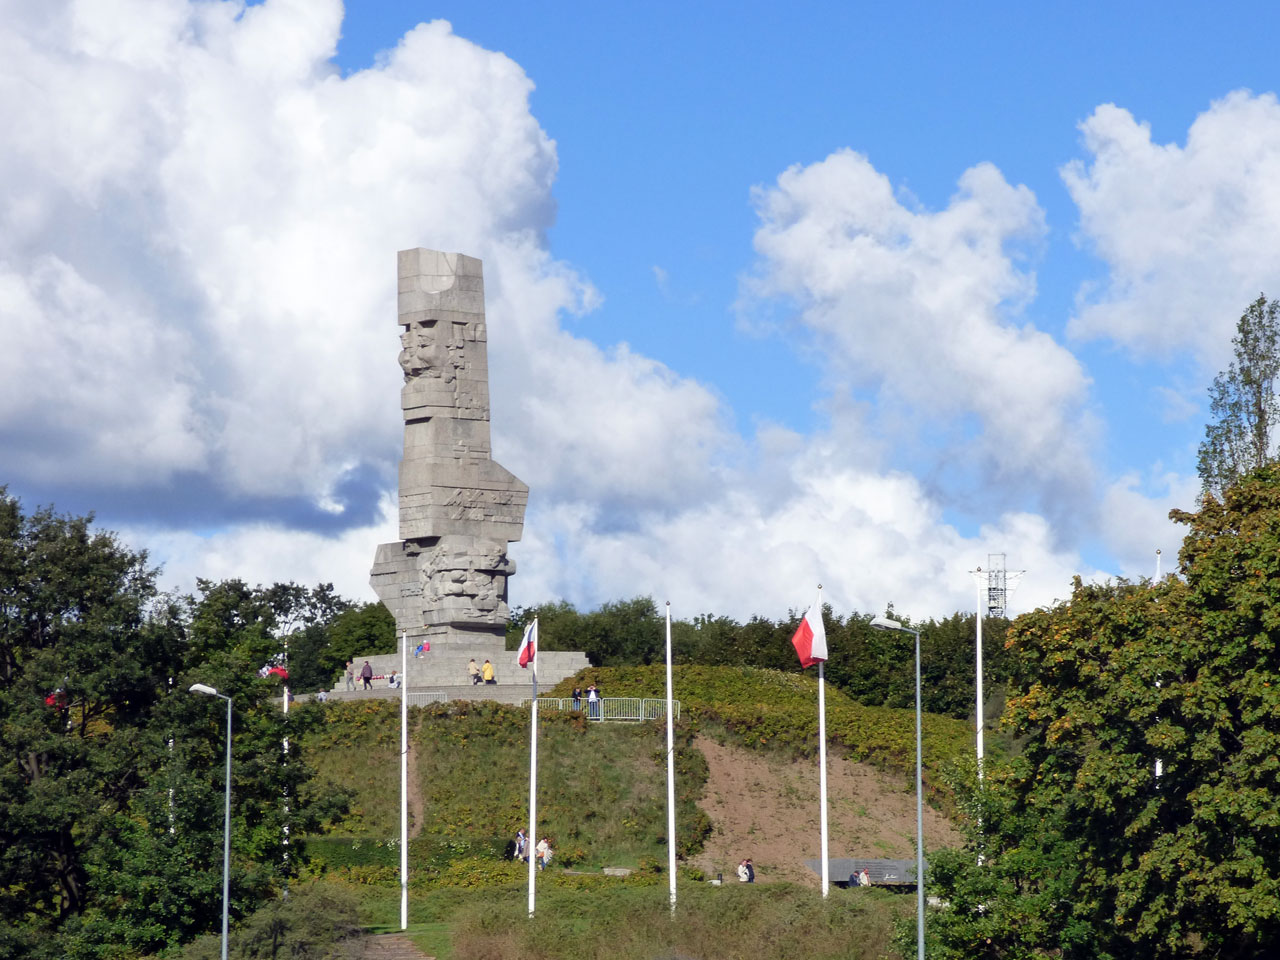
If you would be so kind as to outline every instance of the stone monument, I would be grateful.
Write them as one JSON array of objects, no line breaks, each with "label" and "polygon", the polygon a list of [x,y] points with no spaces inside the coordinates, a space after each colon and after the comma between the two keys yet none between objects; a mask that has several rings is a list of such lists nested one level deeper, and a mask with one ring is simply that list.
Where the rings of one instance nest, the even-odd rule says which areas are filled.
[{"label": "stone monument", "polygon": [[508,619],[507,580],[516,570],[506,545],[521,538],[529,488],[491,458],[486,330],[481,260],[463,255],[419,248],[398,252],[398,322],[401,328],[399,363],[404,375],[401,399],[404,423],[404,453],[399,472],[399,541],[378,546],[370,583],[396,619],[397,631],[408,635],[411,648],[423,640],[446,645],[504,638]]}]

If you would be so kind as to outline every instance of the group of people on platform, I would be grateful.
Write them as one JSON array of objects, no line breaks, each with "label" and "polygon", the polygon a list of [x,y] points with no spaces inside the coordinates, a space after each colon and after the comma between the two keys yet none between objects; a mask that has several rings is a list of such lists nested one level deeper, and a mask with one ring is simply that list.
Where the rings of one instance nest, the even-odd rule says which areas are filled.
[{"label": "group of people on platform", "polygon": [[[383,678],[376,675],[370,662],[366,659],[358,674],[361,684],[360,689],[369,690],[373,689],[373,680]],[[347,691],[353,691],[357,689],[356,682],[357,675],[353,661],[348,660],[345,669],[345,681]],[[402,677],[393,669],[386,678],[389,688],[399,688],[402,684]]]},{"label": "group of people on platform", "polygon": [[[369,661],[366,659],[358,674],[362,684],[362,689],[368,690],[372,688],[372,682],[374,678],[374,671]],[[349,660],[346,664],[345,675],[346,689],[351,692],[357,689],[355,681],[357,675],[354,665],[354,661]]]},{"label": "group of people on platform", "polygon": [[[586,696],[589,719],[600,719],[600,705],[603,698],[597,684],[591,683],[586,690]],[[572,705],[574,710],[579,712],[582,708],[583,690],[579,687],[574,687],[572,691]]]},{"label": "group of people on platform", "polygon": [[495,672],[492,663],[487,658],[484,662],[483,666],[479,666],[473,657],[468,664],[468,674],[473,685],[476,685],[482,682],[486,684],[496,684]]}]

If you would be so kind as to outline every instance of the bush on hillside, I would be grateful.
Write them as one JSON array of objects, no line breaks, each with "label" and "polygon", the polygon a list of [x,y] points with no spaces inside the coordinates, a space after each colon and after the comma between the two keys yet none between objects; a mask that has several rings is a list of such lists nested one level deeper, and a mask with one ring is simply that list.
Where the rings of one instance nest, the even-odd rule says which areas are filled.
[{"label": "bush on hillside", "polygon": [[[313,960],[353,960],[362,954],[361,931],[354,898],[336,886],[303,885],[293,887],[288,897],[271,901],[247,918],[229,937],[229,955],[246,960],[275,960],[288,957],[304,957]],[[218,960],[221,948],[220,934],[202,937],[187,946],[178,956],[183,960]]]}]

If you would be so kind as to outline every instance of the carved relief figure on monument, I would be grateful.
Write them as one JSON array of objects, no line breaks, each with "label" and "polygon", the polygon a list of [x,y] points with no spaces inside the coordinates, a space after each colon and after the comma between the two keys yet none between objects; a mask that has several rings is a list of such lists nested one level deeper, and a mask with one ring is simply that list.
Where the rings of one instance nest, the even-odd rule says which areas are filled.
[{"label": "carved relief figure on monument", "polygon": [[399,356],[399,362],[407,380],[419,376],[442,378],[447,384],[456,381],[456,373],[462,364],[462,359],[452,344],[440,344],[436,320],[429,319],[407,325],[401,337],[402,349]]},{"label": "carved relief figure on monument", "polygon": [[476,258],[418,248],[397,255],[397,322],[400,328],[398,364],[402,371],[401,405],[405,427],[404,455],[400,465],[400,542],[380,545],[370,579],[381,599],[395,615],[398,629],[414,641],[469,642],[479,636],[502,639],[507,618],[507,580],[516,566],[507,556],[507,543],[520,539],[528,487],[492,459],[490,447],[487,338],[482,265]]},{"label": "carved relief figure on monument", "polygon": [[515,564],[506,554],[505,544],[490,540],[448,535],[419,558],[421,593],[429,622],[465,622],[506,623],[509,613],[506,601],[506,579],[515,571]]}]

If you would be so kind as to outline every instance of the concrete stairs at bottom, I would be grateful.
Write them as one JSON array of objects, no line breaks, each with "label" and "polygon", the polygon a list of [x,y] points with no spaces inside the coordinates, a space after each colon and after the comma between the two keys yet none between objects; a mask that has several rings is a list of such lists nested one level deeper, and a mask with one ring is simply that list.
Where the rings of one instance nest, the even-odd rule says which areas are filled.
[{"label": "concrete stairs at bottom", "polygon": [[420,951],[406,938],[397,934],[369,936],[364,941],[364,951],[361,955],[362,960],[435,960]]}]

